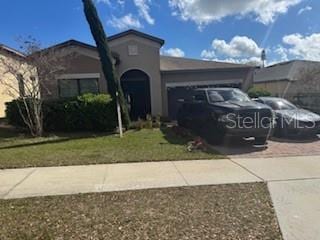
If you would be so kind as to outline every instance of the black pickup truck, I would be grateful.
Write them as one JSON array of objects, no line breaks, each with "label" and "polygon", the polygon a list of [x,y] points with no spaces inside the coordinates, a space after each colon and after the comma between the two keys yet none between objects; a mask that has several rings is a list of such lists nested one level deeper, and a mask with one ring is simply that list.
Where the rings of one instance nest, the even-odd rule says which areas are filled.
[{"label": "black pickup truck", "polygon": [[218,144],[223,142],[225,136],[239,137],[244,138],[255,137],[255,144],[260,145],[266,144],[273,127],[274,119],[273,112],[271,108],[263,104],[253,101],[244,93],[241,90],[233,88],[208,88],[204,89],[198,89],[194,91],[193,101],[184,102],[178,113],[178,125],[191,130],[207,140],[209,143]]}]

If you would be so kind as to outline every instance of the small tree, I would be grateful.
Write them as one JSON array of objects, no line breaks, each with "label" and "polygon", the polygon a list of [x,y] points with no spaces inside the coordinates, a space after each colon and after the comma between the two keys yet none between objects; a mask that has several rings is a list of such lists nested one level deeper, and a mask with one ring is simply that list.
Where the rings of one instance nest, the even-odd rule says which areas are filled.
[{"label": "small tree", "polygon": [[257,98],[262,97],[271,96],[271,93],[266,90],[262,88],[257,87],[253,87],[248,90],[248,94],[250,98]]},{"label": "small tree", "polygon": [[22,56],[15,58],[8,56],[1,56],[0,59],[4,74],[0,75],[0,84],[5,85],[5,93],[11,97],[17,99],[16,103],[17,103],[20,115],[24,123],[28,128],[32,136],[43,136],[43,108],[42,110],[43,100],[40,94],[45,92],[49,93],[49,91],[45,84],[55,79],[57,75],[62,73],[65,69],[65,65],[53,50],[40,51],[41,44],[33,38],[29,37],[25,40],[20,40],[20,50],[24,53],[25,57]]},{"label": "small tree", "polygon": [[107,82],[109,92],[113,100],[119,102],[121,108],[124,124],[128,127],[130,123],[130,119],[128,110],[127,106],[120,83],[119,78],[116,72],[115,67],[112,60],[113,58],[110,49],[108,45],[108,40],[102,24],[100,20],[95,6],[92,0],[82,0],[84,6],[84,10],[86,18],[90,27],[92,35],[96,43],[100,58],[102,66],[103,71]]}]

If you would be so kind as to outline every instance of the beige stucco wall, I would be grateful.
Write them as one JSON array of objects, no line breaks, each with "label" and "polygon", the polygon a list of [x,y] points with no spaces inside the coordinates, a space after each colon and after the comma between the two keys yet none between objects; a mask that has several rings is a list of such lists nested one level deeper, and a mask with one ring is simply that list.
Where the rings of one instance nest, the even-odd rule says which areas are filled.
[{"label": "beige stucco wall", "polygon": [[[160,75],[160,55],[159,53],[161,45],[156,42],[133,35],[128,35],[119,39],[115,39],[109,43],[112,52],[114,52],[119,55],[120,61],[116,69],[120,78],[126,71],[137,69],[144,72],[149,76],[150,82],[151,103],[152,113],[154,115],[162,114],[161,76]],[[60,56],[65,62],[66,71],[64,71],[64,74],[82,74],[99,73],[100,75],[99,84],[100,92],[105,93],[107,92],[107,86],[97,51],[92,50],[81,47],[68,47],[61,50]],[[57,79],[46,82],[46,85],[49,90],[49,95],[46,91],[41,94],[46,98],[58,98],[59,96],[58,77]],[[138,55],[134,56],[130,56],[128,53],[128,47],[130,44],[138,47]]]},{"label": "beige stucco wall", "polygon": [[[110,47],[112,51],[118,54],[120,59],[120,64],[116,67],[120,78],[126,71],[132,70],[140,70],[144,72],[149,76],[150,82],[151,104],[152,115],[162,115],[162,98],[161,87],[160,64],[160,49],[161,45],[159,43],[133,35],[128,35],[110,42]],[[128,47],[129,45],[133,46],[137,46],[138,54],[133,56],[129,56]]]},{"label": "beige stucco wall", "polygon": [[[102,70],[101,63],[99,59],[97,54],[92,53],[88,52],[92,55],[87,54],[84,49],[77,49],[76,52],[74,48],[65,51],[61,57],[63,59],[65,67],[64,74],[73,74],[77,75],[86,74],[96,74],[96,73],[100,74],[99,83],[99,89],[101,93],[107,93],[107,84]],[[47,99],[52,99],[59,98],[59,93],[58,78],[59,78],[57,75],[57,79],[45,81],[45,85],[48,90],[42,90],[42,96]]]},{"label": "beige stucco wall", "polygon": [[[14,98],[14,96],[9,95],[8,92],[7,87],[3,84],[1,83],[1,79],[0,82],[0,118],[4,118],[5,116],[5,103],[8,102],[12,101]],[[0,78],[4,77],[3,73],[3,69],[1,65],[0,67]],[[14,81],[14,78],[11,77],[7,75],[6,80],[7,81]]]},{"label": "beige stucco wall", "polygon": [[18,61],[16,56],[9,54],[8,53],[4,51],[0,51],[0,106],[0,118],[4,118],[5,116],[5,111],[6,107],[4,103],[9,102],[18,97],[19,97],[19,89],[18,82],[15,75],[8,73],[8,68],[10,68],[15,69],[15,73],[21,70],[21,74],[30,72],[28,71],[29,67],[26,65]]}]

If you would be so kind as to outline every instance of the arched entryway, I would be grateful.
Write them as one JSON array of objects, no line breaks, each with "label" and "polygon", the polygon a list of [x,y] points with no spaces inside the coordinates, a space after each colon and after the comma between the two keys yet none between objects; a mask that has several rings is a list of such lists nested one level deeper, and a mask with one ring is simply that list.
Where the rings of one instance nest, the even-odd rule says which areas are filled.
[{"label": "arched entryway", "polygon": [[140,70],[130,70],[126,72],[121,76],[121,85],[126,99],[128,103],[129,108],[130,116],[132,120],[136,120],[139,118],[146,118],[147,114],[151,114],[151,107],[150,84],[150,80],[147,74]]}]

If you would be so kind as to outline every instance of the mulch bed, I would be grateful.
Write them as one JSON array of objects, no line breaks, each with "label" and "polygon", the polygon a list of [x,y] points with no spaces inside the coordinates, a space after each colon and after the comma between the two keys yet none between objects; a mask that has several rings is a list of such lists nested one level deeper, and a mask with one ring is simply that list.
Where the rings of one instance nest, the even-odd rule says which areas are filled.
[{"label": "mulch bed", "polygon": [[109,239],[113,240],[130,239],[178,240],[191,239],[215,239],[222,240],[226,239],[235,240],[267,239],[274,240],[282,238],[266,184],[262,183],[244,184],[192,187],[162,189],[79,195],[9,200],[0,200],[0,239]]}]

